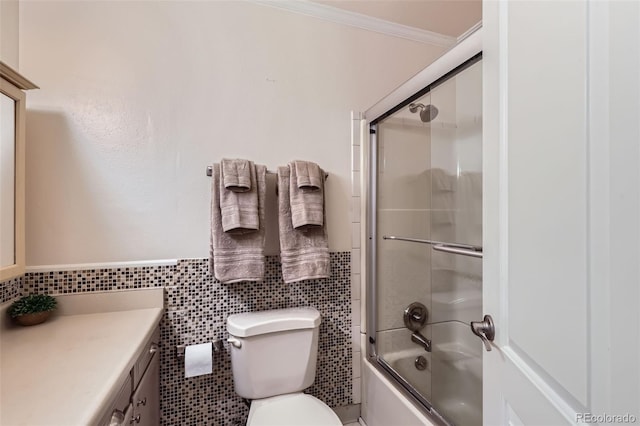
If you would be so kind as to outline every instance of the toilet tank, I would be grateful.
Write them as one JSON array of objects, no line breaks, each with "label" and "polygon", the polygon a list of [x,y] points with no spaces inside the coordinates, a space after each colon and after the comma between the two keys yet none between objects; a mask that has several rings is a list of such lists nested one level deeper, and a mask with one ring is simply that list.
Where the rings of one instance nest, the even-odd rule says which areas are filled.
[{"label": "toilet tank", "polygon": [[312,385],[315,377],[318,345],[318,332],[321,319],[318,311],[313,308],[293,308],[230,315],[227,320],[227,330],[229,334],[232,368],[235,392],[240,396],[249,399],[259,399],[277,395],[298,392]]}]

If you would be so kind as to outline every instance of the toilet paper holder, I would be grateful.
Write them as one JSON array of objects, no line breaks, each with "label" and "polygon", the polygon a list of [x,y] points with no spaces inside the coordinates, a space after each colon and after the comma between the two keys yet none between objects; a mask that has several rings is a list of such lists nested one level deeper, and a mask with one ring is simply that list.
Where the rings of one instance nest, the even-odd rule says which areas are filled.
[{"label": "toilet paper holder", "polygon": [[[214,353],[222,351],[223,347],[223,343],[220,339],[216,339],[211,342],[212,344],[213,349]],[[187,345],[177,345],[176,348],[176,357],[179,358],[183,358],[185,354],[185,349]]]}]

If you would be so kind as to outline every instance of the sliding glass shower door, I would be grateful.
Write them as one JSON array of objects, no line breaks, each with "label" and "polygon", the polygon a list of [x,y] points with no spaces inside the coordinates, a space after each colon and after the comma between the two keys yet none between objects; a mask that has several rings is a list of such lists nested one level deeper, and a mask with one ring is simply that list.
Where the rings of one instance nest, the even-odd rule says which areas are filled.
[{"label": "sliding glass shower door", "polygon": [[376,361],[428,409],[451,424],[480,425],[482,421],[482,343],[470,331],[469,322],[478,320],[482,313],[482,129],[481,62],[475,58],[374,123],[376,163],[373,172],[377,190],[372,205],[375,230],[375,307],[375,341]]}]

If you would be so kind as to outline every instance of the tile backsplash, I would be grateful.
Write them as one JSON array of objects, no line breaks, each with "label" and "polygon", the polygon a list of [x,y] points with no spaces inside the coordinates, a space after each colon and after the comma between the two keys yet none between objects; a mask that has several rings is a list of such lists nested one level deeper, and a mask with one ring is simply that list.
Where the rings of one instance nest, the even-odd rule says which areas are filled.
[{"label": "tile backsplash", "polygon": [[1,299],[0,303],[4,303],[12,300],[16,298],[21,295],[22,288],[23,284],[24,276],[21,276],[8,280],[0,282]]},{"label": "tile backsplash", "polygon": [[[18,284],[2,285],[3,298],[19,293],[22,286],[22,294],[42,293],[59,294],[157,287],[165,288],[165,313],[161,323],[161,401],[162,425],[242,425],[246,421],[248,407],[234,392],[226,329],[226,319],[230,314],[244,312],[292,307],[313,306],[323,315],[320,328],[317,372],[315,382],[307,391],[332,407],[353,404],[353,366],[351,294],[351,252],[333,252],[331,256],[331,276],[327,279],[311,280],[288,284],[282,282],[279,256],[267,256],[265,281],[257,283],[247,282],[222,285],[209,274],[208,259],[183,259],[172,265],[27,273]],[[207,342],[222,338],[225,347],[224,351],[214,354],[214,374],[185,379],[183,360],[176,357],[176,346]]]}]

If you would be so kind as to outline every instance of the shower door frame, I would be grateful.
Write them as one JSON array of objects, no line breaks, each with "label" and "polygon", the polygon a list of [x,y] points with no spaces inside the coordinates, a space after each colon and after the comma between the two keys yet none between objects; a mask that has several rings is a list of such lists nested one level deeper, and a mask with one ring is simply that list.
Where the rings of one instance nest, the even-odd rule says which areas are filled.
[{"label": "shower door frame", "polygon": [[445,425],[449,425],[448,421],[440,415],[430,402],[423,397],[410,383],[391,368],[378,354],[376,346],[377,328],[377,200],[378,185],[377,124],[397,111],[405,107],[415,100],[427,94],[434,88],[482,59],[482,28],[479,24],[476,29],[426,68],[364,113],[364,129],[368,130],[369,139],[365,141],[363,136],[363,147],[366,145],[364,178],[366,202],[366,351],[366,360],[377,369],[400,385],[401,390],[411,398],[418,402],[421,409],[434,420]]}]

